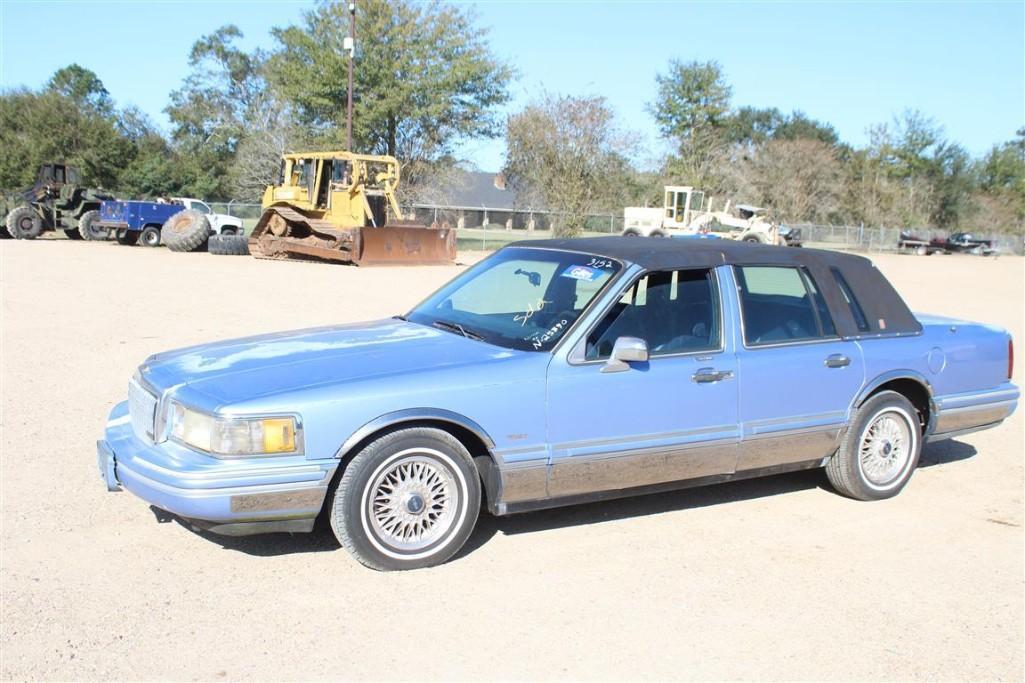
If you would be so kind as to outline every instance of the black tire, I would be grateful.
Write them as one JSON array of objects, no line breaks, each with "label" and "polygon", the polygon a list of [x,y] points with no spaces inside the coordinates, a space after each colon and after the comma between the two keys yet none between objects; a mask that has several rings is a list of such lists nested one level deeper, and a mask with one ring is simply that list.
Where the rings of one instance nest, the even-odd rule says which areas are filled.
[{"label": "black tire", "polygon": [[140,240],[140,232],[138,231],[123,229],[116,230],[115,238],[118,244],[125,246],[133,246]]},{"label": "black tire", "polygon": [[195,210],[184,210],[170,217],[164,224],[161,233],[164,244],[172,251],[179,252],[187,252],[196,251],[206,244],[210,231],[209,221],[205,215]]},{"label": "black tire", "polygon": [[158,247],[161,242],[161,229],[155,226],[147,226],[141,231],[138,243],[148,247]]},{"label": "black tire", "polygon": [[755,235],[749,235],[743,238],[743,242],[751,243],[762,244],[764,240]]},{"label": "black tire", "polygon": [[95,221],[99,219],[99,210],[91,210],[83,213],[79,220],[78,230],[83,239],[95,241],[102,241],[107,240],[110,236],[110,229],[98,227],[94,225]]},{"label": "black tire", "polygon": [[6,220],[6,225],[7,229],[12,236],[17,239],[34,239],[42,233],[44,228],[42,218],[30,206],[19,206],[9,213]]},{"label": "black tire", "polygon": [[68,239],[73,240],[82,240],[83,238],[76,227],[73,229],[64,229],[63,231]]},{"label": "black tire", "polygon": [[665,238],[666,234],[661,231],[657,230],[650,233],[649,237],[660,238]]},{"label": "black tire", "polygon": [[4,221],[4,222],[0,223],[0,239],[13,239],[13,235],[9,232]]},{"label": "black tire", "polygon": [[[330,523],[337,540],[362,564],[379,571],[406,570],[438,565],[449,559],[461,548],[472,532],[480,509],[481,492],[479,475],[466,448],[452,435],[437,429],[422,427],[410,427],[396,430],[379,437],[357,453],[347,465],[331,496]],[[387,529],[389,524],[426,525],[432,512],[436,515],[432,525],[420,530],[428,537],[408,542],[404,548]],[[401,500],[386,493],[399,491],[403,480],[391,479],[404,467],[411,483],[406,482]],[[370,498],[373,489],[380,493],[380,507],[377,516],[371,512]],[[395,514],[389,515],[388,506],[391,501],[396,505]]]},{"label": "black tire", "polygon": [[242,235],[211,235],[208,242],[208,249],[211,254],[218,255],[249,255],[248,237]]},{"label": "black tire", "polygon": [[623,235],[621,236],[630,237],[639,237],[640,233],[636,231],[631,229],[631,230],[624,231]]},{"label": "black tire", "polygon": [[[908,482],[918,464],[922,443],[921,425],[917,411],[906,397],[896,391],[884,391],[872,396],[853,413],[850,425],[838,451],[826,464],[826,473],[830,482],[839,493],[863,501],[886,499],[897,495]],[[874,453],[862,451],[869,446],[873,425],[885,425],[884,418],[904,426],[896,431],[896,439],[889,438],[884,428],[874,436],[879,447]],[[871,476],[872,468],[877,462],[892,462],[892,477],[888,470],[876,471],[877,477]],[[897,449],[904,439],[910,442],[904,445],[905,451],[902,456]],[[894,451],[898,451],[897,457],[889,458]]]}]

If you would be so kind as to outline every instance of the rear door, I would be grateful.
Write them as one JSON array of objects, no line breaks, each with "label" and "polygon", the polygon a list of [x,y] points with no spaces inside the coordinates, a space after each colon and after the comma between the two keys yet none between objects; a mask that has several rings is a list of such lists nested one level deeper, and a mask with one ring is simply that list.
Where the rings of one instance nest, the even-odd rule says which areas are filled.
[{"label": "rear door", "polygon": [[743,432],[737,471],[814,461],[834,453],[851,403],[864,383],[864,366],[861,348],[857,342],[844,340],[837,336],[832,318],[817,285],[808,271],[798,267],[766,266],[738,266],[733,268],[741,318],[741,347],[738,351],[739,380],[739,415]]}]

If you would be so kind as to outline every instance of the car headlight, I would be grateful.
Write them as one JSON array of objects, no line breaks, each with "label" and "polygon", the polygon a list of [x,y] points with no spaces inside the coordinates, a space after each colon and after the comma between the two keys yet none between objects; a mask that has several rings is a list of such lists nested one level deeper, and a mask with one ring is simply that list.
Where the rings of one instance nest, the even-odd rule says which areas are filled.
[{"label": "car headlight", "polygon": [[186,445],[212,454],[233,456],[299,453],[302,447],[299,425],[294,416],[273,416],[249,418],[240,418],[212,415],[189,408],[176,401],[170,401],[168,421],[170,437]]}]

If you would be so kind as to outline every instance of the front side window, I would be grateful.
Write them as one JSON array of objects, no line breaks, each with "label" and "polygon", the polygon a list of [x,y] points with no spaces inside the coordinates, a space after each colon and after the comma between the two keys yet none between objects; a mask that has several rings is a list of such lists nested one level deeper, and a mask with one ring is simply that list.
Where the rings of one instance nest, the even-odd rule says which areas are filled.
[{"label": "front side window", "polygon": [[651,272],[634,283],[586,338],[585,360],[600,360],[609,358],[616,339],[620,337],[636,337],[646,340],[650,356],[667,355],[712,350],[720,347],[720,328],[718,296],[712,272],[708,269]]},{"label": "front side window", "polygon": [[407,318],[411,322],[428,325],[504,347],[530,351],[549,352],[566,333],[587,307],[622,268],[618,261],[585,254],[542,249],[506,248],[467,271],[437,292],[411,312]]},{"label": "front side window", "polygon": [[794,267],[762,266],[746,266],[735,268],[740,293],[745,343],[751,346],[812,340],[835,335],[835,329],[827,306],[809,274],[802,269]]},{"label": "front side window", "polygon": [[208,205],[203,202],[195,200],[191,202],[191,208],[194,210],[204,214],[210,214],[212,211]]}]

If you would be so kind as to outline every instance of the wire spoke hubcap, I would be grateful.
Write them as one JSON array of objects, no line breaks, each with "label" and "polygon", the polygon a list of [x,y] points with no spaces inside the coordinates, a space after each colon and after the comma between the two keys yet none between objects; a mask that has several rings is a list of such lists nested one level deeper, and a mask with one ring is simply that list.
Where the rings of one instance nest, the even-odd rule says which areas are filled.
[{"label": "wire spoke hubcap", "polygon": [[371,485],[367,514],[374,531],[382,541],[399,550],[416,551],[427,547],[445,536],[452,528],[457,507],[457,488],[454,476],[449,470],[434,459],[420,455],[410,455],[397,461],[378,475]]},{"label": "wire spoke hubcap", "polygon": [[860,460],[863,473],[870,482],[877,485],[885,485],[893,482],[903,470],[910,456],[912,443],[912,434],[909,426],[903,418],[893,412],[885,412],[875,417],[863,434],[860,446]]}]

